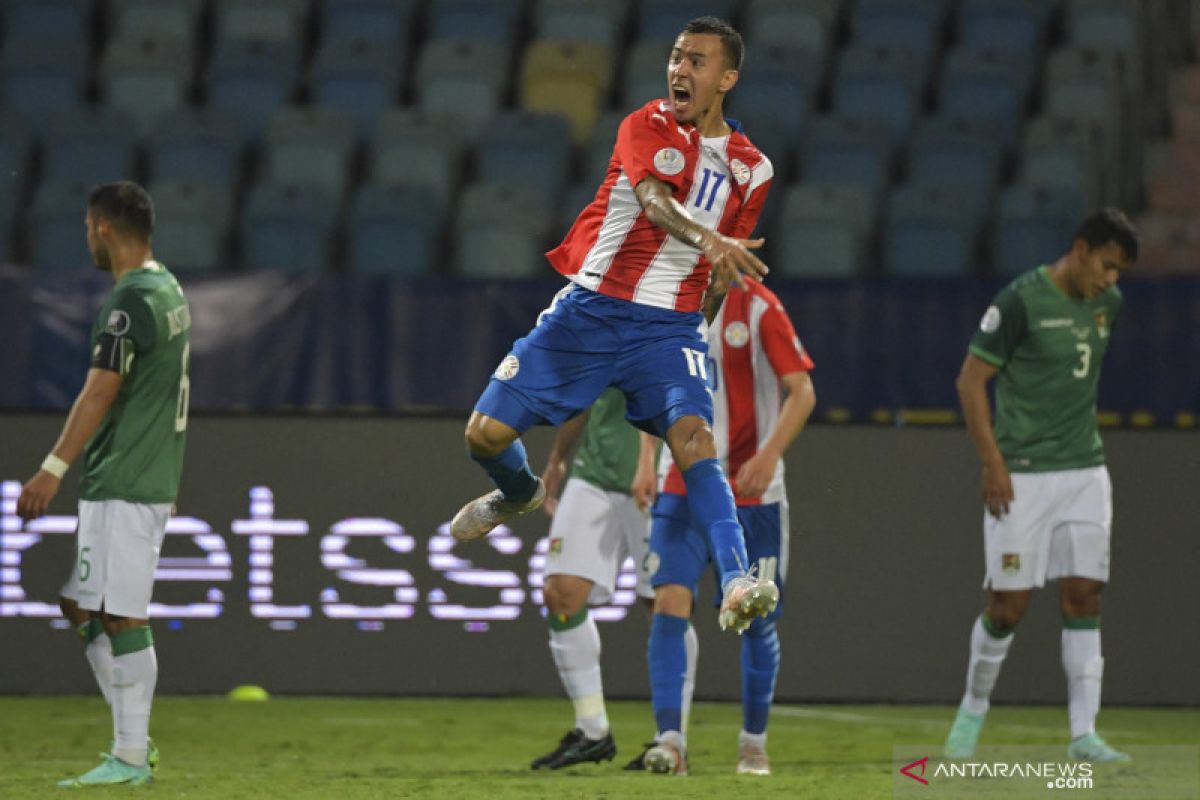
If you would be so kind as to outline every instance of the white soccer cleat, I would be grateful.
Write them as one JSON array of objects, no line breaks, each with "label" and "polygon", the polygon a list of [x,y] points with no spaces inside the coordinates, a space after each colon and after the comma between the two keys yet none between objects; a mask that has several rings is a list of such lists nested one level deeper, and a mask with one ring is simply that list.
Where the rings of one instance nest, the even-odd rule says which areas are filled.
[{"label": "white soccer cleat", "polygon": [[756,617],[765,617],[777,608],[779,600],[779,591],[774,582],[762,577],[754,577],[753,570],[746,574],[732,579],[725,585],[723,599],[719,613],[719,624],[723,630],[733,628],[739,635],[745,632]]},{"label": "white soccer cleat", "polygon": [[506,501],[502,493],[497,489],[469,502],[460,509],[450,523],[450,532],[457,541],[473,541],[484,537],[496,527],[510,519],[538,508],[545,501],[546,491],[543,481],[538,477],[535,493],[528,501],[520,502]]},{"label": "white soccer cleat", "polygon": [[743,774],[765,776],[771,774],[768,756],[764,747],[744,743],[739,746],[739,756],[737,768],[737,774]]},{"label": "white soccer cleat", "polygon": [[647,750],[643,760],[646,770],[653,773],[686,776],[688,772],[688,765],[685,751],[678,735],[667,734]]}]

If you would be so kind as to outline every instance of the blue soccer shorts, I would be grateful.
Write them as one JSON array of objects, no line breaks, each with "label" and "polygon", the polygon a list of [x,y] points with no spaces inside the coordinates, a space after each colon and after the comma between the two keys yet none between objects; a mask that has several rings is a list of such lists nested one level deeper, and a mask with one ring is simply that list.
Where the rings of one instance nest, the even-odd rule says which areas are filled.
[{"label": "blue soccer shorts", "polygon": [[474,409],[521,432],[537,424],[559,425],[588,408],[606,387],[615,386],[626,395],[628,420],[641,429],[661,437],[679,418],[696,415],[711,423],[713,406],[707,379],[707,345],[701,332],[702,316],[698,313],[685,313],[619,300],[573,285],[559,292],[528,335],[518,340],[496,370]]},{"label": "blue soccer shorts", "polygon": [[[689,588],[695,597],[704,572],[712,562],[709,540],[705,532],[693,526],[685,495],[663,493],[659,495],[652,510],[652,524],[647,567],[653,587],[674,583]],[[780,591],[780,603],[767,619],[774,620],[781,614],[784,604],[789,532],[787,500],[777,503],[737,507],[738,519],[744,533],[748,557],[757,568],[757,574],[774,580]],[[721,598],[719,590],[714,600],[714,606],[719,606]],[[714,563],[714,576],[719,580]]]}]

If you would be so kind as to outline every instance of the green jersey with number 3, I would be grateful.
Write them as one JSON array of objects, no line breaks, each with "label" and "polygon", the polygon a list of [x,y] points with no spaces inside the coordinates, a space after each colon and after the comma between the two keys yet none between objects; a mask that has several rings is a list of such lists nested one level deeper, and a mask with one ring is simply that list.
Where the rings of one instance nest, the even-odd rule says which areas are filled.
[{"label": "green jersey with number 3", "polygon": [[582,443],[573,462],[572,475],[584,480],[605,491],[629,493],[637,465],[640,444],[638,431],[625,419],[626,403],[624,395],[616,388],[608,388],[600,396],[591,408]]},{"label": "green jersey with number 3", "polygon": [[1122,296],[1114,285],[1093,299],[1070,298],[1052,282],[1048,268],[1044,266],[1020,276],[997,294],[970,343],[970,353],[999,369],[996,381],[995,434],[1011,472],[1036,472],[1081,468],[1104,464],[1104,455],[1095,415],[1100,364],[1107,349],[1110,333],[1122,307]]},{"label": "green jersey with number 3", "polygon": [[80,491],[81,499],[92,501],[115,499],[141,503],[171,503],[176,497],[182,469],[189,396],[188,378],[190,311],[177,280],[164,266],[152,261],[122,277],[98,315],[91,334],[92,366],[119,372],[124,378],[118,395],[103,422],[85,448],[85,464]]}]

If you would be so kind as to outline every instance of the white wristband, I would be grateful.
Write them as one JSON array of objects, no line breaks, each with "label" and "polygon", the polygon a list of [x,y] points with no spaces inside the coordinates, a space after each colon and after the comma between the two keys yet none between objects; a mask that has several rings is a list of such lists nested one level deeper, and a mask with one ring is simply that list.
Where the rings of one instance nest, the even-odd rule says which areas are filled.
[{"label": "white wristband", "polygon": [[41,465],[41,469],[53,475],[61,480],[68,470],[70,465],[67,462],[53,454],[48,454]]}]

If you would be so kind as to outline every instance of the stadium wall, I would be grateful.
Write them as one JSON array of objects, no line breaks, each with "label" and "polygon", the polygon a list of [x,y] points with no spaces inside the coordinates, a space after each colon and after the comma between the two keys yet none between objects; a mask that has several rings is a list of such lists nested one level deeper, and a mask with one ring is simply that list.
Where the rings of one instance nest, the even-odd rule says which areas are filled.
[{"label": "stadium wall", "polygon": [[[517,521],[512,537],[457,547],[439,529],[463,501],[487,487],[462,450],[460,420],[326,417],[201,417],[192,419],[184,486],[155,595],[161,692],[222,692],[237,684],[257,683],[275,692],[431,695],[559,695],[537,602],[537,545],[548,525],[540,513]],[[784,701],[955,702],[961,693],[969,627],[982,606],[981,514],[976,460],[963,429],[818,425],[804,433],[788,459],[793,539],[782,639],[785,659],[777,695]],[[1200,548],[1192,483],[1200,461],[1195,432],[1119,430],[1105,435],[1115,490],[1113,573],[1103,612],[1106,656],[1105,701],[1132,704],[1200,704],[1200,641],[1194,634],[1200,603],[1194,580]],[[56,591],[73,559],[70,516],[45,519],[29,534],[12,515],[14,494],[60,429],[59,415],[0,415],[0,480],[4,480],[0,602],[0,692],[81,693],[95,689],[77,640],[52,624]],[[1037,595],[999,682],[998,702],[1062,702],[1065,697],[1054,586]],[[625,594],[602,615],[622,620],[602,623],[607,690],[614,696],[646,697],[645,615]],[[698,697],[732,699],[738,694],[738,639],[716,631],[715,614],[704,608],[697,616],[701,650]],[[549,447],[548,430],[529,437],[535,466]],[[73,514],[73,480],[52,511]]]}]

